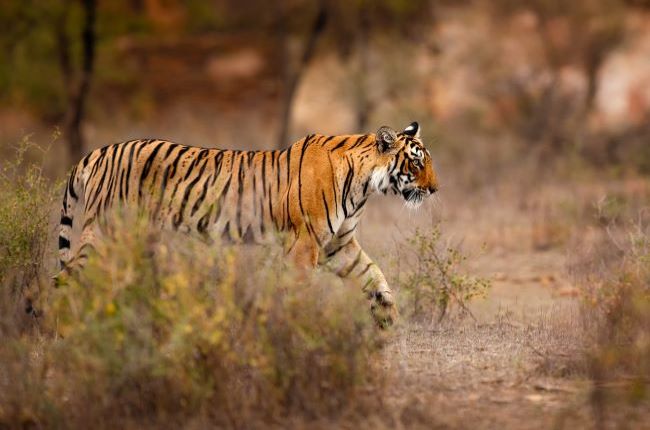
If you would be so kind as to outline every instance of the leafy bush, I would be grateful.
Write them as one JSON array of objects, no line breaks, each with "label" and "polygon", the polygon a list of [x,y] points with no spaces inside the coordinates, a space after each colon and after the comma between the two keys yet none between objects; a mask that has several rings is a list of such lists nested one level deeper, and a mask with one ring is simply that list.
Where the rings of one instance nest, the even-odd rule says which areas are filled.
[{"label": "leafy bush", "polygon": [[245,249],[205,243],[184,235],[168,235],[151,231],[144,220],[119,220],[102,240],[84,270],[67,278],[64,284],[50,293],[45,310],[45,332],[42,342],[18,343],[30,352],[13,357],[35,356],[40,358],[16,365],[19,370],[0,377],[19,385],[15,378],[34,382],[39,392],[27,389],[17,392],[11,400],[0,397],[0,426],[9,421],[49,426],[59,423],[74,427],[103,422],[108,426],[178,426],[193,423],[231,427],[253,426],[282,421],[289,416],[310,419],[330,416],[377,403],[376,395],[368,395],[368,384],[381,382],[372,355],[380,345],[364,299],[358,288],[352,288],[325,274],[304,274],[291,269],[282,255],[268,249]]},{"label": "leafy bush", "polygon": [[592,383],[591,402],[595,421],[605,426],[612,423],[629,423],[640,418],[629,415],[640,405],[650,406],[650,336],[650,236],[650,222],[647,209],[640,211],[634,222],[599,219],[601,223],[601,237],[591,252],[587,252],[573,268],[582,293],[582,322],[586,340],[583,357],[588,376]]},{"label": "leafy bush", "polygon": [[587,326],[594,338],[594,343],[589,355],[591,363],[592,377],[600,383],[607,380],[622,378],[629,381],[630,395],[639,398],[648,398],[647,386],[650,375],[650,311],[650,237],[647,226],[639,225],[628,232],[627,240],[622,241],[615,240],[612,234],[603,246],[618,247],[619,259],[610,267],[609,272],[589,276],[583,282],[584,311]]},{"label": "leafy bush", "polygon": [[428,317],[433,318],[437,312],[439,321],[445,317],[450,306],[455,305],[464,313],[470,313],[466,305],[473,298],[485,295],[490,286],[490,281],[484,278],[472,276],[462,273],[463,265],[468,258],[456,247],[441,245],[441,227],[437,225],[426,233],[421,230],[417,230],[412,237],[408,239],[410,266],[414,268],[403,281],[399,281],[400,290],[405,293],[408,308],[413,317]]},{"label": "leafy bush", "polygon": [[31,142],[28,135],[17,146],[15,154],[12,158],[3,159],[0,165],[0,338],[7,344],[11,336],[17,336],[32,329],[32,320],[25,312],[25,308],[30,306],[31,299],[40,288],[49,242],[49,218],[58,188],[42,174],[42,162],[28,162],[29,158],[43,159],[47,151]]},{"label": "leafy bush", "polygon": [[20,293],[24,287],[35,281],[40,272],[47,247],[49,235],[48,226],[49,218],[56,195],[57,187],[43,175],[40,165],[35,163],[27,164],[25,155],[28,151],[39,152],[42,156],[46,151],[30,141],[29,137],[25,137],[16,148],[16,156],[11,160],[3,161],[0,167],[0,238],[0,277],[3,283],[3,288],[9,288],[12,293]]}]

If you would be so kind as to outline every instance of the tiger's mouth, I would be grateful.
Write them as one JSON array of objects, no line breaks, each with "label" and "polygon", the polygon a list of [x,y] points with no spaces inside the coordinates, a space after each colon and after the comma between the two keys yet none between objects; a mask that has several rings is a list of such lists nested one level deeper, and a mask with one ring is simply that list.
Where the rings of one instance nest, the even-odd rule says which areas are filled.
[{"label": "tiger's mouth", "polygon": [[418,188],[410,188],[408,189],[402,190],[401,194],[408,206],[415,208],[419,207],[422,203],[424,199],[427,194],[427,192]]}]

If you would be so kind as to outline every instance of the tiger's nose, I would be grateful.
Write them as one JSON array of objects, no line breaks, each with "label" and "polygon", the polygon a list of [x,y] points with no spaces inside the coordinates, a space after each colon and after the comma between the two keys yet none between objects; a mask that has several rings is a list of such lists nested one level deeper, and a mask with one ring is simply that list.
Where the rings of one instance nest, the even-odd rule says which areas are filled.
[{"label": "tiger's nose", "polygon": [[428,188],[429,194],[433,194],[433,193],[437,192],[438,189],[437,186],[431,186]]}]

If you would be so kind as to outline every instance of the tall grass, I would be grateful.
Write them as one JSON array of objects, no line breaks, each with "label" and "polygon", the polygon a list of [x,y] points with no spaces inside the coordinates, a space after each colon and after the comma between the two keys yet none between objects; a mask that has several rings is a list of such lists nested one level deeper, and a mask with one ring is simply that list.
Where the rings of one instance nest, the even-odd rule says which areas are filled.
[{"label": "tall grass", "polygon": [[650,411],[650,225],[647,213],[642,212],[635,223],[619,228],[617,233],[610,225],[605,226],[607,233],[600,246],[604,254],[592,256],[592,272],[585,275],[581,283],[584,297],[583,315],[587,332],[591,339],[586,356],[589,376],[593,382],[591,401],[596,422],[602,429],[610,419],[626,420],[634,417],[620,417],[620,405],[632,406],[644,404]]},{"label": "tall grass", "polygon": [[49,218],[58,190],[56,184],[46,178],[41,170],[47,150],[32,143],[28,136],[16,145],[15,156],[0,162],[0,338],[12,335],[17,335],[31,329],[31,320],[23,310],[27,307],[31,307],[31,299],[41,287],[44,272],[44,263],[47,254],[49,241]]},{"label": "tall grass", "polygon": [[23,288],[32,284],[37,278],[40,272],[46,251],[49,237],[48,224],[53,203],[55,199],[57,187],[43,175],[41,162],[30,162],[25,159],[28,153],[35,154],[40,158],[44,157],[47,150],[41,148],[30,141],[29,137],[25,137],[17,146],[14,159],[3,160],[0,166],[0,238],[0,277],[3,283],[3,289],[9,289],[12,294],[22,293]]}]

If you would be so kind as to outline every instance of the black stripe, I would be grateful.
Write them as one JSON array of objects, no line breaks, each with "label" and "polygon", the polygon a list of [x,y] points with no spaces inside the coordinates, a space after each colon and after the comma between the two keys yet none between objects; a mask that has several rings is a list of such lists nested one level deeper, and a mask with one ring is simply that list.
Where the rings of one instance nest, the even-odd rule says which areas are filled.
[{"label": "black stripe", "polygon": [[236,227],[239,235],[238,239],[241,239],[243,234],[241,222],[241,209],[243,193],[245,174],[243,167],[244,157],[247,155],[243,154],[240,158],[239,164],[238,175],[238,195],[237,200],[236,223]]},{"label": "black stripe", "polygon": [[179,227],[183,220],[184,212],[186,206],[188,202],[189,196],[193,190],[194,187],[198,182],[201,178],[204,171],[207,163],[204,163],[196,177],[192,180],[185,190],[181,204],[180,210],[174,218],[173,220],[173,224],[175,228]]},{"label": "black stripe", "polygon": [[331,233],[333,234],[335,233],[332,226],[330,218],[329,210],[327,202],[325,195],[324,190],[322,190],[322,195],[323,203],[325,208],[328,226]]},{"label": "black stripe", "polygon": [[210,185],[210,186],[214,185],[218,178],[222,167],[223,159],[224,156],[223,152],[219,150],[216,154],[213,160],[214,162],[214,170],[211,178]]},{"label": "black stripe", "polygon": [[304,140],[302,148],[299,162],[298,181],[298,198],[299,206],[301,213],[303,219],[306,225],[308,231],[315,239],[319,247],[321,246],[320,240],[318,238],[308,217],[305,216],[302,199],[302,168],[304,156],[306,150],[309,145],[309,141],[313,138],[314,135],[308,135]]},{"label": "black stripe", "polygon": [[207,194],[208,186],[208,182],[207,178],[204,182],[202,191],[199,197],[196,201],[192,208],[190,216],[193,216],[199,208],[200,206],[203,202]]},{"label": "black stripe", "polygon": [[71,197],[76,200],[78,200],[78,197],[74,189],[74,184],[73,184],[75,177],[77,169],[77,166],[75,165],[71,173],[68,183],[68,192]]},{"label": "black stripe", "polygon": [[354,171],[353,167],[349,158],[347,160],[348,166],[348,170],[344,184],[342,192],[342,200],[341,202],[344,214],[346,218],[348,217],[347,204],[346,202],[348,194],[349,193],[353,177]]},{"label": "black stripe", "polygon": [[135,155],[136,160],[139,157],[140,153],[144,148],[146,146],[150,143],[151,143],[151,139],[143,139],[145,140],[141,140],[138,142],[142,144],[136,148]]},{"label": "black stripe", "polygon": [[82,230],[83,230],[90,225],[95,221],[95,217],[94,216],[85,220],[83,226],[82,225]]},{"label": "black stripe", "polygon": [[[158,168],[155,169],[154,174],[151,181],[151,184],[154,185],[156,184],[156,179],[159,172],[163,165],[166,163],[174,148],[178,147],[180,145],[164,141],[161,141],[163,145],[165,145],[169,144],[168,150],[165,153],[162,159],[158,164]],[[168,169],[165,169],[165,172],[168,172]]]},{"label": "black stripe", "polygon": [[98,167],[97,172],[98,175],[101,169],[102,175],[97,188],[90,192],[94,193],[91,200],[86,199],[86,203],[85,207],[87,211],[92,207],[99,197],[103,188],[104,183],[106,178],[106,172],[103,166],[105,161],[108,163],[105,159],[105,155],[106,151],[104,151],[103,156],[99,156],[102,160],[101,167]]},{"label": "black stripe", "polygon": [[276,180],[276,192],[280,193],[279,192],[281,180],[280,174],[280,170],[278,165],[280,153],[277,151],[273,151],[272,154],[272,165],[273,165],[276,172],[277,179]]},{"label": "black stripe", "polygon": [[69,249],[70,247],[70,241],[67,239],[61,236],[59,236],[59,249]]},{"label": "black stripe", "polygon": [[115,156],[119,148],[119,145],[114,145],[110,149],[113,151],[108,155],[110,160],[108,164],[106,172],[108,179],[106,190],[103,197],[104,198],[103,202],[105,206],[105,203],[108,198],[111,191],[114,180],[114,172],[116,164],[116,158]]},{"label": "black stripe", "polygon": [[118,185],[119,191],[119,197],[118,197],[120,201],[125,201],[124,185],[126,178],[126,169],[124,165],[123,167],[122,161],[124,154],[128,148],[126,142],[123,146],[123,149],[121,153],[119,162],[120,170],[119,168],[120,173],[119,177],[120,177]]},{"label": "black stripe", "polygon": [[[302,169],[303,161],[306,150],[308,146],[308,142],[314,135],[310,135],[305,138],[301,152],[299,163],[298,180],[298,198],[300,211],[302,216],[305,217],[305,214],[302,201]],[[309,224],[309,219],[304,220]]]},{"label": "black stripe", "polygon": [[291,165],[290,162],[291,152],[294,147],[294,145],[292,145],[288,150],[286,153],[287,154],[286,159],[286,166],[287,172],[286,170],[287,178],[287,184],[289,184],[290,178],[290,169]]},{"label": "black stripe", "polygon": [[[289,207],[289,194],[291,185],[290,178],[290,166],[291,168],[290,162],[291,152],[295,145],[291,145],[293,146],[289,147],[286,153],[287,154],[286,158],[287,182],[287,189],[286,194],[287,196],[285,205],[286,209],[285,216],[282,221],[282,229],[287,228],[291,223]],[[287,221],[288,225],[284,223]]]},{"label": "black stripe", "polygon": [[188,147],[183,147],[178,153],[175,158],[171,165],[172,169],[171,173],[169,177],[170,179],[174,177],[177,171],[178,165],[186,152],[188,152],[190,148]]},{"label": "black stripe", "polygon": [[[196,165],[200,160],[198,156],[194,155],[190,164],[187,168],[186,173],[183,179],[183,181],[187,180],[191,175],[193,172],[194,168]],[[194,149],[196,148],[191,148]]]},{"label": "black stripe", "polygon": [[357,139],[357,141],[348,149],[353,149],[357,147],[363,143],[368,137],[368,135],[364,135]]},{"label": "black stripe", "polygon": [[141,173],[139,181],[138,194],[139,201],[141,201],[142,195],[143,182],[147,177],[156,156],[159,151],[164,144],[160,143],[155,146],[145,162],[143,169]]},{"label": "black stripe", "polygon": [[226,240],[227,241],[232,242],[232,237],[230,233],[230,223],[228,220],[225,225],[222,234],[222,240]]},{"label": "black stripe", "polygon": [[319,248],[322,248],[322,244],[319,238],[310,222],[307,220],[306,226],[308,231],[310,234],[315,240]]},{"label": "black stripe", "polygon": [[326,255],[326,258],[330,258],[339,252],[351,242],[351,239],[349,240],[343,244],[342,244],[334,250],[330,252]]},{"label": "black stripe", "polygon": [[170,144],[166,152],[165,151],[164,160],[165,160],[168,158],[176,147],[181,146],[179,145],[174,143],[170,143]]},{"label": "black stripe", "polygon": [[60,220],[60,224],[72,227],[73,225],[73,219],[67,216],[62,216]]},{"label": "black stripe", "polygon": [[333,147],[331,151],[334,151],[344,146],[348,140],[348,137],[346,137],[338,144],[334,147]]},{"label": "black stripe", "polygon": [[131,172],[136,144],[135,142],[128,142],[131,143],[131,148],[129,152],[129,156],[126,175],[125,178],[125,189],[124,194],[128,199],[129,193],[129,185],[131,176]]},{"label": "black stripe", "polygon": [[335,207],[335,213],[338,218],[338,211],[337,188],[335,171],[332,162],[330,153],[328,153],[328,159],[331,171],[331,177],[333,196],[333,200]]},{"label": "black stripe", "polygon": [[351,228],[345,232],[341,234],[342,233],[338,233],[337,236],[339,239],[342,238],[348,234],[355,231],[356,229],[357,224],[355,222],[355,225]]},{"label": "black stripe", "polygon": [[168,179],[169,179],[169,171],[171,166],[166,166],[161,183],[160,194],[155,210],[151,214],[152,219],[156,219],[162,206],[163,201]]},{"label": "black stripe", "polygon": [[[269,181],[268,188],[268,204],[269,214],[271,221],[277,230],[277,226],[275,218],[273,212],[273,200],[272,181]],[[271,153],[272,157],[271,162],[271,166],[273,169],[273,159],[274,161],[276,150]],[[279,187],[279,183],[277,183],[278,185],[277,186]]]},{"label": "black stripe", "polygon": [[262,152],[262,159],[261,161],[262,165],[262,169],[261,173],[262,177],[262,187],[263,195],[265,198],[267,193],[266,186],[266,151]]},{"label": "black stripe", "polygon": [[364,275],[370,268],[374,263],[370,262],[371,263],[368,263],[366,267],[356,276],[359,277],[360,277]]},{"label": "black stripe", "polygon": [[91,169],[89,174],[88,177],[88,181],[90,181],[93,179],[97,169],[99,168],[100,162],[102,159],[103,161],[103,156],[101,155],[94,160],[92,169]]},{"label": "black stripe", "polygon": [[218,218],[221,212],[225,198],[229,189],[232,177],[232,173],[231,173],[228,178],[227,182],[225,183],[224,187],[219,196],[215,213],[215,223]]},{"label": "black stripe", "polygon": [[343,277],[347,277],[354,269],[359,263],[361,258],[362,252],[362,250],[359,250],[355,259],[347,268],[342,270],[337,273],[338,276]]},{"label": "black stripe", "polygon": [[[178,163],[179,163],[182,156],[189,148],[185,147],[179,153],[174,161],[171,166],[173,172],[170,174],[168,180],[174,177],[177,170]],[[176,193],[180,185],[184,181],[180,178],[175,184],[169,202],[169,206],[171,207]]]},{"label": "black stripe", "polygon": [[[110,178],[104,200],[104,212],[108,207],[111,200],[111,195],[114,187],[117,183],[117,176],[115,172],[116,170],[119,171],[120,165],[120,161],[119,157],[116,164],[116,153],[123,147],[120,145],[115,147],[111,161]],[[124,152],[122,151],[120,155]]]},{"label": "black stripe", "polygon": [[367,198],[363,198],[356,207],[354,211],[350,216],[353,217],[358,214],[358,213],[364,206],[367,200]]},{"label": "black stripe", "polygon": [[[249,170],[253,170],[252,171],[252,180],[251,178],[252,186],[252,195],[253,217],[257,216],[257,207],[255,203],[257,200],[257,184],[256,186],[257,178],[257,170],[255,167],[251,169],[251,163],[249,162],[248,166]],[[256,154],[256,152],[253,157],[253,159]],[[250,156],[249,155],[249,159],[250,161]]]},{"label": "black stripe", "polygon": [[321,146],[325,146],[328,142],[334,138],[336,136],[330,136],[324,140],[321,145]]},{"label": "black stripe", "polygon": [[202,234],[204,235],[206,231],[208,225],[212,210],[214,209],[214,205],[210,205],[209,209],[208,210],[199,220],[197,224],[197,231]]}]

